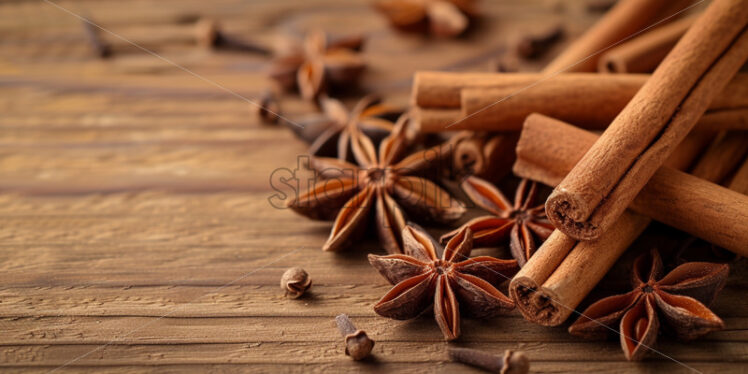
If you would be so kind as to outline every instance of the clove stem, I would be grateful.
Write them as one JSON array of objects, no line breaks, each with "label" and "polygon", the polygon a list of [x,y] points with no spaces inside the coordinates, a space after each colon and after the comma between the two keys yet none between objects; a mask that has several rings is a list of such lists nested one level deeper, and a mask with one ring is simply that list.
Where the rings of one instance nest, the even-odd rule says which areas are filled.
[{"label": "clove stem", "polygon": [[506,350],[503,356],[501,356],[491,353],[474,349],[449,347],[448,352],[449,356],[453,361],[466,364],[487,370],[491,372],[506,374],[524,374],[528,372],[529,368],[529,361],[524,353],[520,351],[516,351]]}]

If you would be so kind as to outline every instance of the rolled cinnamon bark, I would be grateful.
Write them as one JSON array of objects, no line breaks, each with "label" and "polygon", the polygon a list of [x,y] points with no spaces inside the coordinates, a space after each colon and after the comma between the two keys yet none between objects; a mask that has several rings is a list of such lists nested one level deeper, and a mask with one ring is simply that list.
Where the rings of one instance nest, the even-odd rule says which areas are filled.
[{"label": "rolled cinnamon bark", "polygon": [[[738,166],[748,153],[748,132],[742,131],[721,134],[710,146],[706,153],[701,158],[699,164],[692,169],[690,174],[711,181],[723,181],[728,176],[736,171],[725,166],[732,165]],[[748,224],[746,228],[748,231]]]},{"label": "rolled cinnamon bark", "polygon": [[651,73],[695,21],[695,17],[688,17],[653,29],[606,51],[599,60],[598,71],[608,73]]},{"label": "rolled cinnamon bark", "polygon": [[[423,132],[435,132],[459,129],[479,131],[519,131],[524,118],[531,113],[538,112],[590,129],[604,129],[626,105],[647,80],[650,75],[638,74],[605,75],[585,73],[562,74],[531,87],[522,89],[524,83],[530,84],[541,77],[537,74],[517,74],[449,73],[437,73],[441,82],[450,81],[449,85],[440,86],[437,91],[450,92],[447,96],[461,101],[456,106],[462,109],[415,107],[415,124]],[[748,74],[738,74],[710,104],[709,110],[699,122],[699,128],[705,130],[748,129]],[[492,82],[498,86],[474,87],[467,84],[479,75],[483,76],[485,82]],[[430,100],[436,98],[426,89],[415,87],[413,91]],[[417,80],[428,86],[431,72],[419,72]],[[460,79],[461,75],[467,78],[463,83]],[[498,87],[500,81],[505,83],[503,87]]]},{"label": "rolled cinnamon bark", "polygon": [[452,129],[452,125],[459,122],[462,118],[461,114],[459,109],[438,109],[428,108],[414,107],[411,109],[412,117],[412,124],[418,132],[429,133],[448,131]]},{"label": "rolled cinnamon bark", "polygon": [[615,222],[673,150],[690,131],[707,108],[708,104],[735,74],[748,57],[748,0],[714,0],[663,61],[651,77],[574,168],[554,190],[546,201],[546,210],[550,221],[564,233],[579,240],[592,240],[597,238]]},{"label": "rolled cinnamon bark", "polygon": [[732,179],[728,186],[730,189],[743,194],[748,194],[748,159],[746,159],[738,170],[732,178]]},{"label": "rolled cinnamon bark", "polygon": [[519,137],[515,134],[490,134],[466,132],[467,133],[456,135],[465,138],[456,142],[453,158],[454,165],[459,175],[475,175],[487,180],[494,182],[498,181],[504,176],[510,172],[515,158],[515,154],[514,149]]},{"label": "rolled cinnamon bark", "polygon": [[651,219],[627,210],[619,219],[615,228],[607,231],[598,240],[588,241],[579,241],[567,236],[558,230],[554,231],[538,250],[513,278],[509,287],[509,294],[515,301],[517,308],[526,320],[545,326],[557,326],[564,322],[607,272],[615,262],[648,225]]},{"label": "rolled cinnamon bark", "polygon": [[460,73],[432,71],[417,71],[414,76],[412,96],[411,100],[413,104],[422,108],[460,108],[460,91],[467,87],[521,87],[535,82],[542,77],[537,73],[482,73],[464,72]]},{"label": "rolled cinnamon bark", "polygon": [[[668,167],[660,167],[628,208],[634,211],[723,247],[743,256],[748,256],[748,232],[745,225],[748,220],[748,196],[733,191],[702,179]],[[538,114],[533,114],[527,118],[517,148],[517,159],[513,169],[515,174],[553,186],[563,180],[564,174],[572,170],[585,153],[595,142],[596,135],[557,120]],[[721,165],[706,165],[706,170],[724,167],[731,157],[720,158]],[[741,146],[735,146],[735,150],[741,150]],[[713,174],[719,175],[724,173],[719,171]]]},{"label": "rolled cinnamon bark", "polygon": [[[572,312],[607,272],[625,250],[646,227],[651,219],[628,210],[621,215],[612,229],[607,231],[598,239],[591,241],[577,241],[556,229],[510,283],[509,293],[515,300],[519,310],[527,320],[546,326],[557,326],[567,319]],[[568,155],[582,157],[577,150],[593,143],[595,135],[540,115],[528,117],[527,126],[523,132],[520,146],[527,150],[544,148],[543,144],[527,147],[528,142],[536,143],[538,131],[546,131],[557,136],[563,136],[563,145],[555,151]],[[702,175],[709,178],[721,175],[739,162],[735,157],[725,159],[724,154],[718,147],[710,147],[695,168],[706,170],[711,168],[723,170],[721,172]],[[544,183],[553,183],[561,180],[553,174],[538,173],[534,162],[524,163],[521,155],[515,167],[515,172],[524,177],[539,175],[547,177]],[[678,165],[687,165],[699,152],[698,148],[689,145],[679,147],[668,162]],[[560,169],[568,169],[567,160],[563,160]],[[742,153],[738,147],[730,147],[733,153]],[[526,166],[530,172],[524,174]]]},{"label": "rolled cinnamon bark", "polygon": [[[574,74],[563,74],[526,89],[516,95],[518,87],[512,86],[500,88],[467,88],[462,90],[461,99],[462,119],[449,129],[481,128],[485,130],[489,128],[494,131],[518,130],[524,118],[531,113],[538,112],[586,128],[604,128],[611,123],[644,84],[649,76],[636,74],[616,75],[606,75],[578,73]],[[710,110],[748,109],[748,74],[739,74],[725,88],[709,105]]]},{"label": "rolled cinnamon bark", "polygon": [[597,22],[594,26],[568,47],[547,66],[543,71],[550,73],[562,71],[570,71],[591,72],[596,70],[601,52],[622,41],[634,37],[639,33],[656,23],[668,20],[674,15],[690,6],[692,2],[683,0],[621,0]]}]

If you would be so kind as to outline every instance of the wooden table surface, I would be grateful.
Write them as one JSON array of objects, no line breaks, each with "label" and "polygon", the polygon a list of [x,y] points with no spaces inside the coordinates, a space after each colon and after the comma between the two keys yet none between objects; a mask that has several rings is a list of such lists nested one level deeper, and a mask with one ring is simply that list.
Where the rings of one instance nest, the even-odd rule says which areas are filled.
[{"label": "wooden table surface", "polygon": [[[271,173],[280,168],[294,169],[306,146],[286,129],[258,124],[248,103],[234,94],[253,99],[269,85],[263,74],[266,57],[205,51],[193,45],[193,21],[201,15],[219,18],[230,33],[270,43],[277,34],[293,34],[317,26],[335,33],[361,31],[370,37],[364,53],[370,67],[363,84],[366,91],[383,92],[391,102],[406,104],[411,74],[418,69],[486,70],[490,59],[505,50],[519,34],[564,22],[568,37],[546,57],[521,68],[534,71],[600,15],[587,12],[583,2],[545,1],[502,2],[484,0],[485,18],[464,40],[433,40],[392,32],[366,1],[304,0],[201,1],[149,0],[127,2],[103,1],[7,1],[0,5],[0,372],[181,372],[348,372],[352,371],[453,372],[475,370],[448,362],[440,331],[429,316],[410,321],[393,321],[377,316],[371,307],[390,287],[368,264],[366,253],[382,253],[375,240],[367,240],[349,251],[336,254],[320,251],[331,224],[311,221],[274,206]],[[726,321],[726,329],[689,344],[662,337],[658,349],[686,366],[654,354],[644,363],[626,363],[617,341],[589,342],[569,336],[564,328],[544,328],[524,321],[518,313],[486,321],[464,320],[459,345],[495,350],[522,349],[531,357],[533,372],[672,371],[745,372],[748,359],[748,309],[746,276],[734,273],[713,309]],[[373,359],[356,364],[343,354],[342,340],[331,320],[338,313],[347,313],[377,341]],[[99,25],[153,52],[142,51],[111,35],[104,36],[114,44],[114,58],[99,61],[90,54],[79,19],[69,12],[92,17]],[[277,285],[282,272],[293,265],[307,269],[315,282],[309,295],[297,300],[286,299]],[[283,112],[295,119],[315,108],[290,97],[283,100]]]}]

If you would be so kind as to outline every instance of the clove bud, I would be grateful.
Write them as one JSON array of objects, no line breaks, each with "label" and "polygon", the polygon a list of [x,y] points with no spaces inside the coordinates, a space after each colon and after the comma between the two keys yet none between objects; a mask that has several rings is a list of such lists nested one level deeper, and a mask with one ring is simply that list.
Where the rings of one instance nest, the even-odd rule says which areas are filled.
[{"label": "clove bud", "polygon": [[280,286],[285,292],[286,296],[294,299],[300,297],[311,286],[312,282],[307,272],[301,268],[297,267],[294,267],[287,270],[283,275],[280,282]]},{"label": "clove bud", "polygon": [[345,339],[346,346],[345,353],[355,360],[361,360],[368,356],[374,345],[374,341],[368,337],[365,331],[357,329],[347,315],[343,314],[339,314],[335,319],[338,328]]},{"label": "clove bud", "polygon": [[523,352],[519,351],[506,350],[503,356],[493,354],[488,352],[466,348],[459,348],[449,347],[448,352],[449,356],[453,361],[466,364],[487,370],[487,371],[504,374],[524,374],[529,372],[529,360]]},{"label": "clove bud", "polygon": [[110,57],[112,54],[112,48],[110,44],[103,40],[102,36],[101,38],[99,27],[94,24],[93,22],[88,19],[84,19],[82,23],[86,37],[88,43],[96,57],[103,59]]},{"label": "clove bud", "polygon": [[274,93],[270,90],[266,90],[259,98],[256,103],[254,110],[254,112],[262,123],[267,124],[277,124],[280,118],[280,113],[281,111],[279,102]]},{"label": "clove bud", "polygon": [[563,37],[564,34],[564,30],[561,26],[557,26],[540,35],[533,35],[525,36],[518,44],[516,48],[517,54],[522,57],[528,59],[538,58],[548,51],[551,47]]},{"label": "clove bud", "polygon": [[220,49],[241,52],[255,53],[265,55],[271,54],[270,49],[266,47],[250,41],[242,40],[226,34],[221,28],[220,24],[215,20],[207,18],[201,18],[195,25],[195,35],[197,44],[202,47],[208,49]]}]

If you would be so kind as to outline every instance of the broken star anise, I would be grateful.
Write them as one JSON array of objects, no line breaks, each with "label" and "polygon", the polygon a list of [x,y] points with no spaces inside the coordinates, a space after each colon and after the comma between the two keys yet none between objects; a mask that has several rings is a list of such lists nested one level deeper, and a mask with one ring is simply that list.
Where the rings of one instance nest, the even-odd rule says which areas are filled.
[{"label": "broken star anise", "polygon": [[365,67],[364,61],[358,52],[362,47],[364,39],[360,36],[354,36],[333,40],[321,31],[315,31],[308,34],[303,43],[298,42],[292,43],[291,47],[279,52],[272,62],[268,73],[283,89],[290,90],[297,88],[305,99],[313,100],[330,88],[338,88],[354,86]]},{"label": "broken star anise", "polygon": [[381,242],[389,253],[402,253],[402,240],[400,233],[406,222],[405,214],[400,206],[420,220],[448,223],[460,218],[465,212],[464,206],[436,184],[416,174],[432,167],[435,162],[449,156],[452,148],[449,143],[414,153],[396,162],[406,145],[405,128],[408,116],[404,115],[396,124],[393,132],[380,143],[378,153],[369,138],[355,126],[349,126],[352,152],[359,166],[334,158],[316,157],[312,158],[312,166],[323,179],[312,186],[311,190],[288,202],[288,206],[298,213],[310,218],[328,220],[334,218],[334,223],[329,237],[322,250],[337,251],[343,248],[364,229],[373,206],[375,212],[377,232]]},{"label": "broken star anise", "polygon": [[335,157],[348,161],[350,153],[350,134],[348,130],[351,126],[356,127],[372,139],[376,144],[391,133],[394,124],[390,119],[402,113],[401,109],[390,105],[382,104],[380,99],[374,95],[368,95],[360,100],[351,111],[347,110],[343,104],[338,100],[324,96],[320,100],[322,111],[321,115],[306,118],[299,121],[300,126],[291,127],[301,138],[311,143],[309,153],[314,156]]},{"label": "broken star anise", "polygon": [[469,25],[469,18],[477,15],[476,0],[380,0],[375,3],[376,9],[385,14],[393,26],[403,31],[420,32],[429,30],[431,34],[441,37],[452,37],[463,33]]},{"label": "broken star anise", "polygon": [[[470,176],[462,184],[462,188],[471,200],[477,205],[494,214],[487,216],[482,216],[471,220],[462,226],[470,228],[474,233],[475,245],[488,246],[499,244],[509,236],[512,256],[517,260],[520,267],[524,265],[537,249],[535,237],[543,241],[551,234],[554,228],[546,218],[544,205],[533,206],[538,185],[523,178],[517,189],[513,206],[499,190],[488,182],[479,178]],[[459,229],[441,236],[440,241],[444,243],[458,233]]]},{"label": "broken star anise", "polygon": [[633,270],[633,281],[635,289],[629,293],[607,297],[590,305],[576,322],[568,328],[571,334],[589,338],[604,337],[618,322],[621,345],[627,360],[640,360],[649,349],[655,344],[661,320],[670,327],[678,337],[687,341],[724,327],[723,321],[707,308],[724,285],[729,271],[728,265],[703,262],[691,262],[679,266],[662,278],[662,263],[659,253],[653,249],[649,254],[645,254],[636,259]]},{"label": "broken star anise", "polygon": [[460,336],[460,305],[464,314],[479,318],[487,318],[512,310],[515,303],[495,287],[514,275],[518,269],[516,261],[498,259],[488,256],[468,257],[472,249],[472,234],[469,228],[465,227],[447,243],[440,257],[437,252],[441,249],[427,233],[406,225],[402,233],[405,253],[385,256],[369,255],[369,261],[394,287],[377,302],[374,307],[375,312],[386,317],[401,320],[415,318],[433,304],[434,316],[446,340],[453,340]]}]

